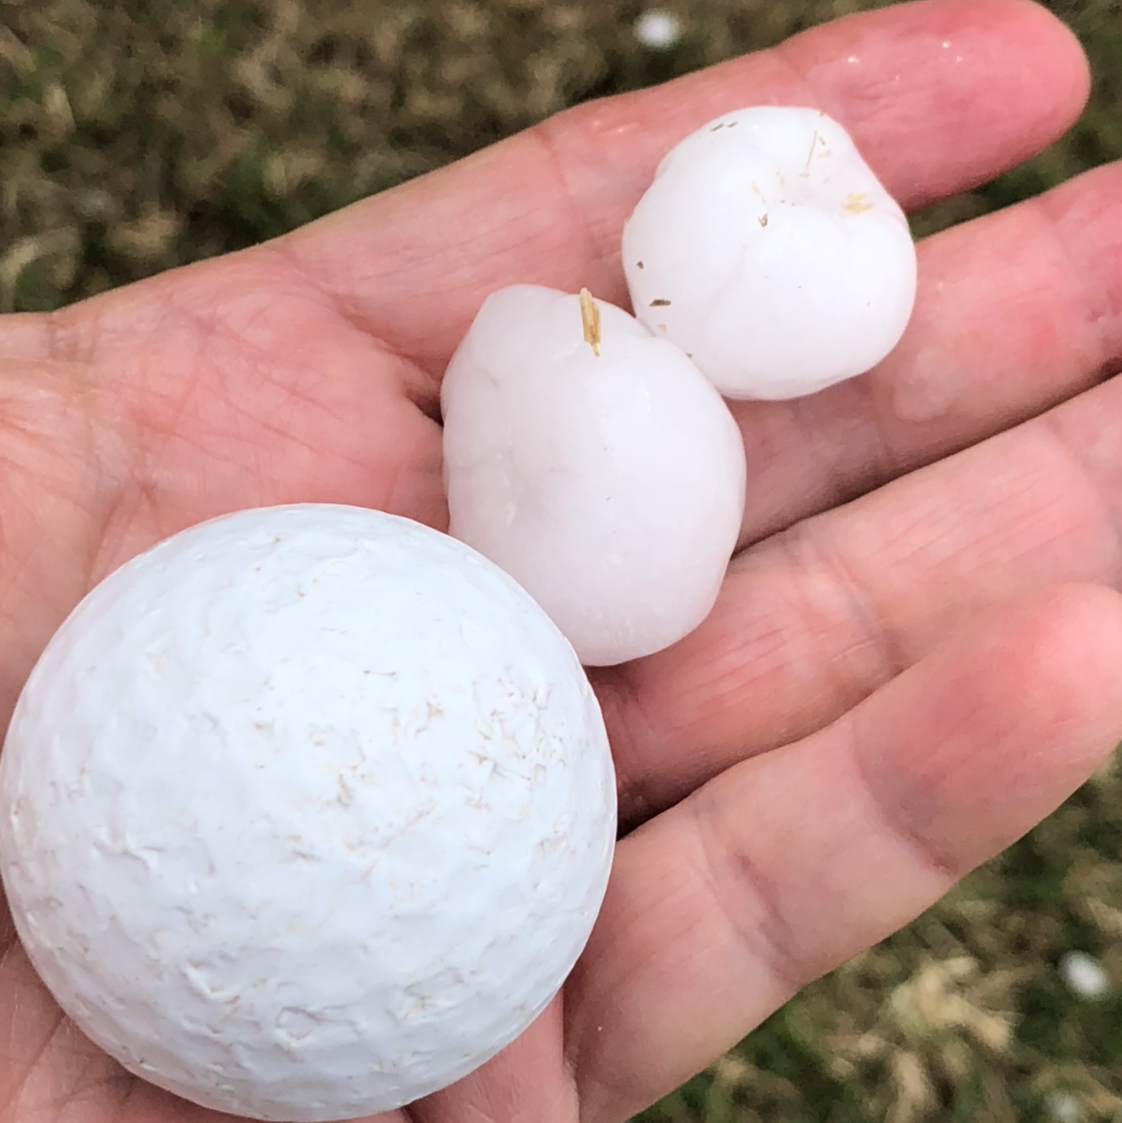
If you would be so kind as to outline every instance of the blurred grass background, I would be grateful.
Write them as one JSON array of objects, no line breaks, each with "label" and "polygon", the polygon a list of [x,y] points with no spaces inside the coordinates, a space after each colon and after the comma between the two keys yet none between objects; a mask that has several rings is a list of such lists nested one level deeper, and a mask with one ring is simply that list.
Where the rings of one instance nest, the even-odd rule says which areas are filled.
[{"label": "blurred grass background", "polygon": [[[682,35],[663,50],[643,45],[634,31],[645,4],[623,0],[0,0],[0,310],[45,310],[176,265],[259,241],[458,157],[575,102],[652,83],[766,44],[820,21],[876,4],[833,0],[675,0],[649,4],[677,17]],[[1034,1121],[1122,1120],[1122,769],[1115,760],[1041,827],[903,932],[809,988],[711,1069],[643,1115],[643,1123]],[[1122,153],[1122,2],[1058,0],[1050,6],[1081,35],[1097,79],[1092,103],[1074,131],[1032,163],[916,218],[920,233],[1009,204]]]}]

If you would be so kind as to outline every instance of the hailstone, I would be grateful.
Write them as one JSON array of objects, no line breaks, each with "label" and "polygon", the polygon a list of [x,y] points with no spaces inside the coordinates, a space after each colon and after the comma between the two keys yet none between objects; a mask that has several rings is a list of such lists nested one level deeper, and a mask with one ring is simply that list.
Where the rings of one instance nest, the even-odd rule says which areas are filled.
[{"label": "hailstone", "polygon": [[664,157],[651,184],[623,228],[622,259],[635,313],[651,330],[681,346],[726,397],[777,399],[805,395],[870,369],[896,346],[910,317],[916,290],[916,256],[906,217],[861,156],[844,127],[815,108],[760,106],[727,113],[685,138]]},{"label": "hailstone", "polygon": [[518,1035],[556,993],[586,941],[605,889],[615,833],[614,777],[597,702],[569,644],[522,588],[467,546],[409,520],[340,505],[300,505],[242,512],[188,529],[129,562],[89,593],[49,643],[19,700],[0,762],[0,864],[16,927],[31,960],[68,1015],[131,1072],[205,1107],[266,1120],[336,1120],[394,1108],[461,1078]]},{"label": "hailstone", "polygon": [[614,664],[656,652],[693,630],[712,609],[736,542],[743,515],[746,467],[741,434],[723,399],[680,349],[651,333],[627,313],[611,304],[534,285],[515,285],[489,296],[450,362],[443,380],[445,482],[453,533],[509,572],[547,611],[587,665]]}]

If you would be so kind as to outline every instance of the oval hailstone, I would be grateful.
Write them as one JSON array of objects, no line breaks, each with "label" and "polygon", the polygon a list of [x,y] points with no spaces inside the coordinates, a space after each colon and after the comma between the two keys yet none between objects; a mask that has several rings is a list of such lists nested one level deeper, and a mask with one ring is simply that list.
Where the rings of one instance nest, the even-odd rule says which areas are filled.
[{"label": "oval hailstone", "polygon": [[443,383],[445,480],[453,535],[479,550],[518,580],[555,621],[587,665],[608,665],[647,655],[674,642],[696,627],[712,608],[738,535],[744,507],[745,459],[740,431],[720,396],[683,353],[610,304],[531,285],[517,285],[489,296],[450,362]]},{"label": "oval hailstone", "polygon": [[624,267],[636,315],[654,331],[681,346],[726,397],[784,399],[807,394],[870,369],[896,346],[910,317],[916,290],[916,255],[905,215],[868,167],[842,126],[814,108],[763,106],[728,113],[690,135],[668,153],[624,229],[622,248]]},{"label": "oval hailstone", "polygon": [[605,731],[595,698],[568,642],[515,582],[464,545],[406,519],[346,506],[304,505],[242,512],[186,530],[130,562],[89,593],[48,645],[19,700],[0,762],[0,842],[4,881],[19,935],[42,978],[77,1025],[133,1073],[209,1108],[270,1120],[335,1120],[390,1109],[446,1085],[476,1067],[523,1030],[559,988],[585,943],[605,889],[615,831],[614,781]]}]

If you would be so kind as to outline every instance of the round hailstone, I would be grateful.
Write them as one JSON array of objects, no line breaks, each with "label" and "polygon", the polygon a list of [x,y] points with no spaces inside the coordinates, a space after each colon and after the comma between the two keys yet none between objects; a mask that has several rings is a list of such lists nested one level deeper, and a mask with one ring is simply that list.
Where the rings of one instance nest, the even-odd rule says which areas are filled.
[{"label": "round hailstone", "polygon": [[1105,997],[1111,989],[1110,977],[1099,961],[1085,952],[1077,950],[1067,953],[1061,958],[1059,966],[1062,977],[1071,990],[1078,996],[1085,999],[1096,1000]]},{"label": "round hailstone", "polygon": [[868,167],[842,126],[815,109],[765,106],[727,113],[686,138],[661,161],[654,181],[627,222],[623,237],[623,262],[636,314],[653,331],[681,345],[724,395],[735,398],[787,398],[808,394],[872,368],[897,344],[910,317],[916,290],[916,255],[905,216]]},{"label": "round hailstone", "polygon": [[73,1020],[131,1072],[206,1107],[272,1121],[347,1119],[407,1103],[468,1073],[520,1033],[555,994],[585,943],[604,892],[615,832],[614,783],[605,730],[594,696],[569,644],[510,577],[453,539],[405,519],[343,506],[305,505],[243,512],[184,531],[119,569],[89,594],[48,645],[19,700],[0,762],[0,843],[4,882],[21,940],[44,981]]},{"label": "round hailstone", "polygon": [[656,51],[667,51],[678,45],[682,38],[683,32],[682,22],[678,16],[672,12],[660,9],[649,9],[640,14],[633,26],[635,36],[644,47]]},{"label": "round hailstone", "polygon": [[744,515],[745,459],[740,431],[719,394],[679,349],[651,334],[631,316],[611,305],[537,286],[521,285],[501,290],[488,298],[449,364],[443,384],[445,479],[453,534],[493,560],[524,586],[558,625],[586,664],[608,665],[651,654],[696,628],[713,606]]}]

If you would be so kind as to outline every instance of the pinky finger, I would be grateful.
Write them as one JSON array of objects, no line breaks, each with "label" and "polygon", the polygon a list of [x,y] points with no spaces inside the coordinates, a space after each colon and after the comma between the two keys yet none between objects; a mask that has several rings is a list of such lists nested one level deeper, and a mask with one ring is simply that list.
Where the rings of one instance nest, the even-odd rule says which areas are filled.
[{"label": "pinky finger", "polygon": [[1081,784],[1122,736],[1122,597],[1104,587],[1059,587],[1010,608],[973,633],[950,642],[888,684],[835,724],[793,745],[741,762],[622,841],[604,911],[567,994],[569,1052],[589,1123],[623,1119],[684,1081],[747,1033],[807,982],[907,923],[946,892],[957,879],[1026,832]]}]

